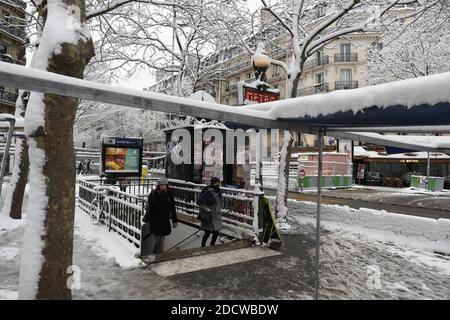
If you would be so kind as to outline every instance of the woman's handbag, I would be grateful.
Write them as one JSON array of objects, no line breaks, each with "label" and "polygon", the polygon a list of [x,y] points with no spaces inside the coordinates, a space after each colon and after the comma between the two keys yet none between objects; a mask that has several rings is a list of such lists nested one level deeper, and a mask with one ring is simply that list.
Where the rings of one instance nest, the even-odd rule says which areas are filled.
[{"label": "woman's handbag", "polygon": [[201,221],[206,223],[210,223],[212,219],[212,214],[213,213],[209,212],[203,208],[200,208],[199,212],[197,216],[197,219]]}]

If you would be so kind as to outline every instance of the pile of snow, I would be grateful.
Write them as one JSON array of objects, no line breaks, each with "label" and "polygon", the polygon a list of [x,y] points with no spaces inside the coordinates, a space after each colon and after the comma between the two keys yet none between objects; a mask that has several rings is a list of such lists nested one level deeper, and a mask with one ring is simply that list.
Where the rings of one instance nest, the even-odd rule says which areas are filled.
[{"label": "pile of snow", "polygon": [[19,220],[10,218],[8,215],[0,214],[0,234],[5,231],[9,231],[21,227],[25,224],[25,220],[27,220],[23,218]]},{"label": "pile of snow", "polygon": [[[428,155],[426,151],[408,153],[392,154],[381,153],[374,151],[367,150],[360,146],[354,146],[354,156],[357,157],[379,158],[394,159],[427,159]],[[442,153],[436,153],[432,152],[434,153],[430,153],[430,159],[449,159],[450,156]]]},{"label": "pile of snow", "polygon": [[0,248],[0,262],[1,260],[6,261],[10,261],[17,257],[19,254],[19,249],[16,247],[4,247]]},{"label": "pile of snow", "polygon": [[200,90],[193,93],[189,96],[189,100],[190,99],[201,101],[204,101],[212,103],[216,103],[215,99],[208,93],[206,91]]},{"label": "pile of snow", "polygon": [[397,196],[400,194],[414,195],[418,194],[430,196],[443,196],[450,197],[450,190],[434,191],[430,191],[422,189],[412,187],[402,188],[396,188],[377,186],[357,185],[353,185],[351,189],[368,190],[378,191],[384,193],[383,196],[390,196],[388,195]]},{"label": "pile of snow", "polygon": [[139,266],[140,260],[135,257],[135,254],[139,251],[136,247],[124,239],[113,232],[109,232],[101,225],[94,225],[88,215],[77,206],[75,214],[75,234],[92,243],[95,247],[99,255],[110,259],[114,259],[119,266],[123,268],[131,268]]},{"label": "pile of snow", "polygon": [[[379,241],[388,242],[395,242],[406,246],[450,254],[450,219],[436,219],[393,213],[364,208],[356,209],[349,208],[348,206],[330,205],[322,205],[321,218],[325,226],[334,229],[346,230],[355,233],[363,234]],[[289,204],[290,216],[295,219],[298,223],[315,223],[316,204],[311,202],[301,202],[293,200],[289,200]]]},{"label": "pile of snow", "polygon": [[18,298],[18,292],[16,291],[7,290],[3,289],[0,289],[0,300],[17,300]]}]

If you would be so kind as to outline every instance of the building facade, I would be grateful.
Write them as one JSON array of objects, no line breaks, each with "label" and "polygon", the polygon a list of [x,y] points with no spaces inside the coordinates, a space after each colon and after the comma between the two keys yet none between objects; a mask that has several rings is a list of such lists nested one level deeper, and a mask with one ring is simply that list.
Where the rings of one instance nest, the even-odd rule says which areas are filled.
[{"label": "building facade", "polygon": [[[26,22],[26,3],[20,0],[0,0],[0,61],[4,62],[13,63],[21,65],[25,65],[25,55],[26,45],[28,42],[25,30]],[[15,109],[15,104],[17,97],[17,89],[10,87],[0,86],[0,113],[8,113],[13,114]]]}]

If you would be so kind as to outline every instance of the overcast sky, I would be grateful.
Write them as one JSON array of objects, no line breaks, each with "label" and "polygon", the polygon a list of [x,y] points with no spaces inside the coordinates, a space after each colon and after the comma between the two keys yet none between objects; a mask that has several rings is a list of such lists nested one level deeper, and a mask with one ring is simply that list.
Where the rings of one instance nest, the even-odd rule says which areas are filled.
[{"label": "overcast sky", "polygon": [[[141,89],[146,88],[152,85],[155,81],[154,77],[148,72],[140,72],[130,79],[121,81],[120,85],[125,87],[137,89]],[[248,4],[251,9],[256,9],[259,5],[260,7],[260,0],[247,0]],[[168,37],[170,38],[170,34]]]},{"label": "overcast sky", "polygon": [[[135,75],[132,78],[125,80],[120,81],[119,84],[124,87],[132,88],[137,89],[141,89],[146,88],[154,84],[155,80],[152,74],[148,71],[135,73]],[[254,9],[260,6],[260,0],[247,0],[250,8]],[[31,60],[32,56],[32,51],[27,49],[26,57],[27,61],[27,66]],[[171,38],[171,31],[168,31],[167,38]],[[35,39],[30,39],[31,43]]]}]

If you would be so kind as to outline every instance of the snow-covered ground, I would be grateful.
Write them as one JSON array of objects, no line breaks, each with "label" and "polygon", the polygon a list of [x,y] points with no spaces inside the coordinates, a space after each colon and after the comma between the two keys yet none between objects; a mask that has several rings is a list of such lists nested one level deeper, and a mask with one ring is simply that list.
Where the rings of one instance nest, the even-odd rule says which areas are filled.
[{"label": "snow-covered ground", "polygon": [[450,190],[445,189],[441,191],[427,191],[427,190],[410,187],[406,188],[394,188],[378,186],[352,185],[352,189],[366,190],[370,190],[384,192],[394,193],[411,194],[415,194],[435,196],[443,196],[450,197]]},{"label": "snow-covered ground", "polygon": [[[74,299],[269,299],[311,299],[313,290],[314,232],[314,221],[315,203],[289,201],[291,231],[284,236],[285,243],[279,255],[205,270],[165,277],[159,275],[149,268],[142,269],[134,255],[136,249],[124,239],[93,224],[87,214],[77,208],[75,224],[74,263],[81,270],[81,288],[72,290]],[[450,299],[450,257],[433,251],[447,252],[450,247],[450,225],[448,221],[411,217],[365,209],[357,210],[336,206],[323,206],[323,225],[321,259],[321,299]],[[20,255],[24,228],[23,221],[3,230],[3,223],[10,219],[6,218],[0,223],[0,299],[17,299]],[[272,274],[271,281],[267,281],[267,274]]]},{"label": "snow-covered ground", "polygon": [[[435,219],[388,213],[389,212],[366,209],[355,210],[345,206],[329,205],[323,205],[321,210],[322,226],[324,230],[324,257],[333,260],[335,248],[341,244],[349,242],[348,249],[352,251],[359,251],[350,243],[360,242],[361,245],[379,247],[384,247],[383,251],[409,259],[416,264],[430,267],[443,274],[450,276],[450,219]],[[289,233],[300,233],[305,232],[301,225],[307,225],[314,229],[315,221],[316,203],[290,201],[290,221],[294,228]],[[378,263],[380,267],[386,267],[384,263]],[[448,289],[450,294],[450,286]]]},{"label": "snow-covered ground", "polygon": [[[450,192],[445,191],[439,192],[426,192],[421,190],[410,188],[405,188],[401,189],[380,187],[365,187],[354,186],[350,189],[323,190],[323,195],[337,198],[358,200],[384,204],[388,204],[405,206],[435,210],[445,211],[450,212]],[[316,193],[316,191],[307,191],[307,193]]]}]

